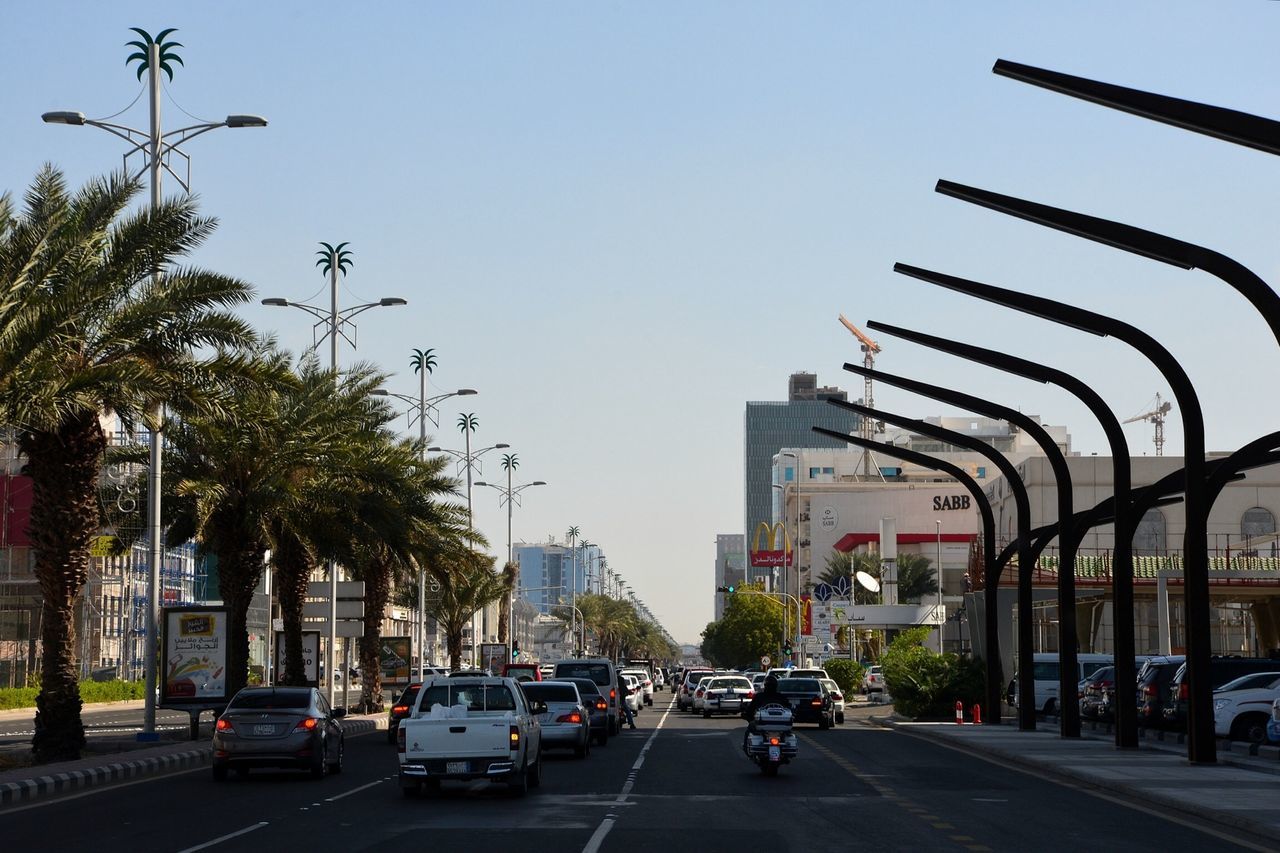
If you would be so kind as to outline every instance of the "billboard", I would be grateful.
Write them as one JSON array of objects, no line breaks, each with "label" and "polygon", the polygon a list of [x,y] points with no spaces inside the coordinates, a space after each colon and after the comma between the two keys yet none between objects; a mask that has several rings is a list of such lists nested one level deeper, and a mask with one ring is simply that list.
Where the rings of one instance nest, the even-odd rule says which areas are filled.
[{"label": "billboard", "polygon": [[412,679],[412,670],[411,666],[412,654],[411,638],[406,636],[382,637],[379,653],[380,670],[382,682],[387,685],[406,684]]},{"label": "billboard", "polygon": [[[750,566],[758,568],[763,568],[784,566],[790,567],[794,561],[794,554],[786,527],[781,521],[771,525],[766,522],[760,522],[755,531],[750,555]],[[764,547],[762,548],[762,534]]]},{"label": "billboard", "polygon": [[[304,630],[301,637],[305,679],[308,686],[319,687],[321,631]],[[285,657],[285,635],[283,631],[277,631],[275,637],[275,683],[278,683],[286,668]]]},{"label": "billboard", "polygon": [[509,651],[506,643],[481,643],[481,654],[480,667],[487,670],[494,675],[501,675],[504,667],[509,661]]},{"label": "billboard", "polygon": [[228,615],[226,607],[193,606],[163,608],[163,618],[160,705],[201,705],[212,707],[227,702],[226,672],[228,649]]}]

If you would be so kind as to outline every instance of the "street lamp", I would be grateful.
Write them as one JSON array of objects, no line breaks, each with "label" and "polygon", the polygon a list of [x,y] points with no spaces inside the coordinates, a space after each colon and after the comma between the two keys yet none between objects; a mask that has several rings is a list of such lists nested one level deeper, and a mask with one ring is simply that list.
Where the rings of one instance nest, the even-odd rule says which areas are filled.
[{"label": "street lamp", "polygon": [[[153,211],[161,205],[162,174],[167,171],[186,192],[190,192],[190,158],[180,147],[190,139],[219,128],[266,127],[267,119],[252,115],[230,115],[221,122],[204,122],[164,132],[161,123],[161,71],[172,79],[172,62],[184,64],[174,51],[178,44],[163,41],[174,29],[163,30],[154,38],[139,28],[130,28],[144,39],[129,44],[140,49],[125,61],[139,61],[138,74],[147,73],[149,100],[149,127],[145,131],[109,121],[88,118],[80,111],[52,111],[41,114],[44,123],[96,127],[124,140],[129,146],[123,157],[126,173],[131,155],[140,154],[144,164],[134,175],[135,180],[147,171],[150,188],[150,206]],[[163,547],[161,538],[162,408],[158,405],[154,425],[149,432],[147,525],[149,540],[149,569],[144,657],[145,677],[145,704],[143,730],[137,738],[147,742],[158,738],[155,728],[157,673],[156,661]],[[185,176],[175,172],[169,161],[176,156],[186,164]]]},{"label": "street lamp", "polygon": [[[462,389],[425,398],[420,392],[418,398],[384,389],[376,389],[370,392],[372,395],[391,397],[418,407],[416,414],[411,409],[407,426],[411,427],[418,422],[420,443],[424,445],[424,451],[428,449],[425,445],[425,423],[429,417],[434,426],[439,426],[438,420],[439,410],[436,404],[452,397],[476,395],[478,391],[471,389]],[[431,416],[431,412],[435,412],[435,417]]]},{"label": "street lamp", "polygon": [[[330,306],[327,312],[319,306],[273,297],[261,300],[261,304],[272,307],[295,307],[319,319],[313,326],[313,349],[328,337],[330,345],[330,366],[336,384],[338,367],[338,341],[340,335],[356,348],[355,325],[350,321],[357,315],[376,307],[389,307],[407,305],[407,300],[397,297],[384,297],[375,302],[365,303],[340,310],[338,306],[338,274],[346,275],[348,267],[352,264],[347,242],[332,245],[321,241],[322,250],[317,252],[321,257],[316,264],[328,275],[330,283]],[[326,673],[327,699],[332,705],[334,696],[334,680],[332,672],[337,661],[337,636],[336,632],[338,585],[338,566],[332,562],[329,567],[329,604],[328,669]],[[326,323],[329,328],[317,338],[316,330]],[[354,333],[349,337],[343,332],[343,328],[349,325]]]},{"label": "street lamp", "polygon": [[[508,512],[507,538],[508,544],[508,565],[512,564],[512,529],[513,507],[519,500],[520,493],[529,488],[547,485],[545,481],[538,480],[516,486],[512,485],[511,479],[513,471],[520,465],[516,454],[504,454],[503,466],[507,474],[507,483],[505,487],[498,484],[492,484],[482,481],[475,482],[476,486],[495,488],[500,494],[500,506],[505,502]],[[512,588],[508,594],[508,644],[513,637],[512,626],[514,611],[515,589],[517,584],[513,583]]]}]

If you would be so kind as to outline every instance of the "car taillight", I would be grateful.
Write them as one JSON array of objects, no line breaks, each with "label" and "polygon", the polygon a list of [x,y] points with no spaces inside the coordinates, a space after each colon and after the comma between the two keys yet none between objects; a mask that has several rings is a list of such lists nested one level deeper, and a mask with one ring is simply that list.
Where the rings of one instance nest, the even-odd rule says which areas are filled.
[{"label": "car taillight", "polygon": [[317,727],[319,720],[316,718],[307,717],[302,720],[295,726],[294,733],[312,731]]},{"label": "car taillight", "polygon": [[777,736],[770,737],[769,744],[772,746],[777,746],[780,744],[780,740]]},{"label": "car taillight", "polygon": [[833,693],[832,696],[833,700],[838,701],[843,701],[843,695],[839,693]]},{"label": "car taillight", "polygon": [[570,712],[572,713],[563,714],[558,717],[556,721],[563,723],[580,723],[582,720],[581,715],[577,712]]},{"label": "car taillight", "polygon": [[755,694],[753,690],[749,691],[745,694],[745,698],[750,699],[754,698]]},{"label": "car taillight", "polygon": [[601,699],[596,702],[596,708],[599,710],[607,710],[608,704],[605,700]]},{"label": "car taillight", "polygon": [[1178,686],[1177,698],[1180,700],[1187,700],[1189,697],[1189,686],[1185,681]]},{"label": "car taillight", "polygon": [[514,751],[519,748],[520,740],[520,736],[519,727],[515,725],[511,725],[509,728],[510,749]]},{"label": "car taillight", "polygon": [[218,731],[234,733],[235,729],[230,721],[221,718],[216,721],[216,730]]},{"label": "car taillight", "polygon": [[403,754],[406,750],[406,732],[405,728],[401,727],[397,729],[397,751]]},{"label": "car taillight", "polygon": [[616,688],[611,688],[609,696],[611,700],[616,699],[617,693]]},{"label": "car taillight", "polygon": [[1158,696],[1158,691],[1156,687],[1152,685],[1145,685],[1143,688],[1143,693],[1145,696],[1153,698]]},{"label": "car taillight", "polygon": [[409,707],[406,705],[394,705],[391,710],[393,714],[405,714],[409,711]]},{"label": "car taillight", "polygon": [[819,708],[822,704],[822,699],[811,699],[811,705]]}]

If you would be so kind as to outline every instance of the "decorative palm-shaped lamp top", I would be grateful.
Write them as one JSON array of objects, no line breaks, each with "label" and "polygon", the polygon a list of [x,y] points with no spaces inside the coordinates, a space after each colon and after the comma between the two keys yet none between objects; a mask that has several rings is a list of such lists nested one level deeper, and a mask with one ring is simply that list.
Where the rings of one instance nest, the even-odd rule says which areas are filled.
[{"label": "decorative palm-shaped lamp top", "polygon": [[345,276],[349,267],[353,265],[351,257],[351,251],[345,248],[350,242],[340,243],[334,246],[322,241],[318,243],[325,248],[316,253],[322,257],[316,262],[316,266],[321,267],[324,274],[329,275],[335,268]]},{"label": "decorative palm-shaped lamp top", "polygon": [[519,467],[519,462],[517,454],[512,453],[503,455],[502,466],[505,471],[513,471]]},{"label": "decorative palm-shaped lamp top", "polygon": [[580,528],[577,526],[571,526],[566,533],[566,539],[577,540],[580,535]]},{"label": "decorative palm-shaped lamp top", "polygon": [[459,416],[457,424],[461,432],[466,433],[475,431],[478,426],[478,419],[474,413],[464,413]]},{"label": "decorative palm-shaped lamp top", "polygon": [[433,348],[429,348],[425,350],[413,349],[410,361],[415,373],[418,373],[425,369],[426,373],[431,373],[437,364],[437,360],[433,354]]},{"label": "decorative palm-shaped lamp top", "polygon": [[140,28],[132,27],[131,30],[139,34],[143,40],[127,42],[127,46],[139,48],[126,59],[126,65],[134,61],[138,61],[137,76],[139,80],[150,67],[150,50],[153,45],[159,47],[158,60],[159,68],[172,80],[173,74],[170,62],[186,65],[173,48],[182,47],[181,43],[164,41],[165,37],[178,29],[172,28],[163,30],[154,37]]}]

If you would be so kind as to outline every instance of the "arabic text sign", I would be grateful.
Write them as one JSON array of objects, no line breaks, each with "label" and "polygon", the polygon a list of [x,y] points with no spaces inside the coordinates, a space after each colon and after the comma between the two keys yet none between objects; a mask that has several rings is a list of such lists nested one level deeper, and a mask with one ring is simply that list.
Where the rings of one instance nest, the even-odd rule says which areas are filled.
[{"label": "arabic text sign", "polygon": [[226,607],[181,607],[163,609],[162,667],[161,704],[199,704],[226,700],[226,673],[228,646]]}]

